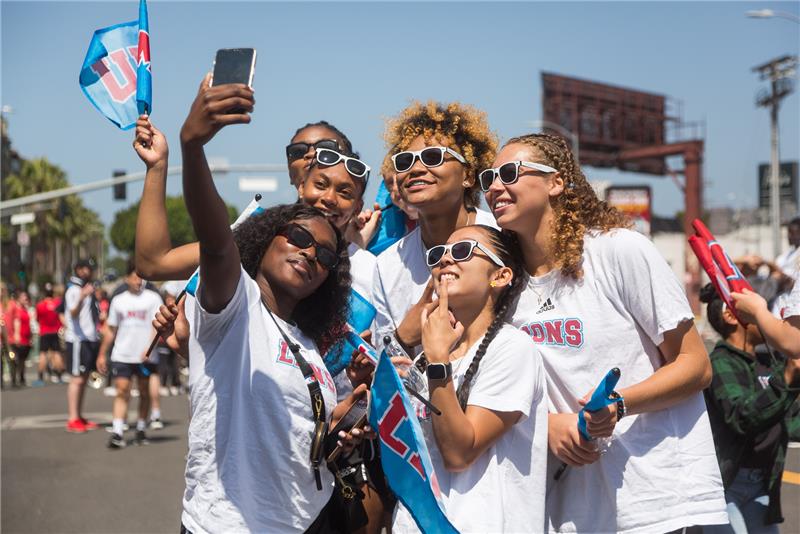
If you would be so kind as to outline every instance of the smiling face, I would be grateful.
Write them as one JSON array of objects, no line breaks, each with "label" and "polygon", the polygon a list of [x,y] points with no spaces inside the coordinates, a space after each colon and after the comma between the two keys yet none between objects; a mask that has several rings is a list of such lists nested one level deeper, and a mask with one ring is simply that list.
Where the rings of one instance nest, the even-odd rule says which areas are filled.
[{"label": "smiling face", "polygon": [[[468,178],[465,166],[454,158],[451,154],[446,153],[442,164],[436,167],[428,168],[417,158],[411,168],[406,172],[396,174],[396,181],[399,193],[405,201],[413,207],[422,211],[444,207],[460,206],[464,201],[464,190],[472,185],[474,178]],[[459,153],[458,147],[452,145],[450,140],[434,138],[427,140],[421,135],[416,137],[413,141],[405,150],[410,151],[417,151],[430,146],[440,146],[449,147]]]},{"label": "smiling face", "polygon": [[311,164],[314,160],[315,154],[315,150],[313,144],[325,139],[330,139],[334,140],[341,146],[343,141],[338,134],[325,126],[317,125],[305,128],[299,132],[291,139],[290,144],[295,143],[305,143],[310,146],[303,157],[288,162],[289,175],[291,183],[294,187],[298,188],[303,181],[307,178]]},{"label": "smiling face", "polygon": [[363,185],[350,175],[343,161],[333,166],[322,166],[318,164],[311,168],[306,179],[300,184],[298,191],[301,201],[322,211],[342,233],[352,218],[360,212],[363,204],[361,196],[363,192]]},{"label": "smiling face", "polygon": [[[267,248],[260,262],[259,273],[267,282],[276,294],[293,300],[295,304],[315,292],[324,282],[330,272],[318,262],[316,257],[317,253],[314,244],[306,248],[301,248],[289,242],[287,237],[277,234]],[[337,248],[337,237],[329,222],[319,216],[309,219],[295,219],[293,223],[307,230],[318,244],[335,252]]]},{"label": "smiling face", "polygon": [[[563,192],[563,181],[558,173],[547,173],[521,166],[516,183],[505,185],[497,177],[484,196],[500,227],[520,233],[529,233],[536,228],[546,212],[552,211],[551,200]],[[506,163],[516,161],[527,161],[546,164],[537,150],[522,144],[508,144],[500,150],[492,166],[497,168]]]},{"label": "smiling face", "polygon": [[[434,283],[434,288],[438,293],[443,280],[447,280],[447,289],[450,307],[455,313],[465,307],[484,307],[489,297],[495,297],[506,286],[510,283],[513,276],[512,270],[508,267],[500,267],[481,250],[475,247],[470,258],[464,261],[453,261],[450,252],[445,253],[439,262],[432,268],[431,273]],[[450,244],[465,240],[473,240],[497,254],[496,250],[485,230],[474,226],[468,226],[456,230],[446,242]],[[491,282],[495,282],[495,287],[490,286]]]}]

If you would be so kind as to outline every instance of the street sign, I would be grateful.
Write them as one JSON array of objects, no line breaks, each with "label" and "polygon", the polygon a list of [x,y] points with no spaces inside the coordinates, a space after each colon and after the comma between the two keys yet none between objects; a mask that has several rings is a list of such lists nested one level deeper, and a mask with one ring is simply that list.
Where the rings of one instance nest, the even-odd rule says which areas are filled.
[{"label": "street sign", "polygon": [[[779,191],[782,216],[790,218],[795,217],[798,204],[798,162],[784,162],[779,165]],[[759,209],[769,208],[771,203],[770,200],[770,165],[765,163],[758,166]]]},{"label": "street sign", "polygon": [[22,213],[18,213],[11,216],[10,221],[12,225],[20,225],[33,223],[35,219],[35,214],[32,212],[26,212]]}]

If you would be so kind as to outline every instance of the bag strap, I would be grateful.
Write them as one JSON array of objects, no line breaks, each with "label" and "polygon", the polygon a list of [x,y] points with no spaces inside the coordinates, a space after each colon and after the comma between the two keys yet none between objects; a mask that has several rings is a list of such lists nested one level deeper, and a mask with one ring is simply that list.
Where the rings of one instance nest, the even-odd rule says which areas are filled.
[{"label": "bag strap", "polygon": [[288,336],[280,326],[272,312],[262,300],[263,305],[291,352],[303,375],[310,396],[312,412],[314,416],[315,428],[315,434],[312,439],[311,460],[318,491],[322,489],[320,467],[324,453],[324,449],[322,445],[327,429],[325,405],[321,387],[311,366],[301,353],[299,345],[292,340]]}]

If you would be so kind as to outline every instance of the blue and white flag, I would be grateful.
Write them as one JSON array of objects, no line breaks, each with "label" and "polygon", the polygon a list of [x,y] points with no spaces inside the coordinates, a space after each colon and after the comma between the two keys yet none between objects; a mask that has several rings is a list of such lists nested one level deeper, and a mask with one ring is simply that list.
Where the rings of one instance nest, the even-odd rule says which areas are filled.
[{"label": "blue and white flag", "polygon": [[385,350],[379,358],[371,389],[369,422],[373,429],[377,429],[380,445],[382,466],[389,485],[411,515],[423,533],[458,533],[446,516],[438,483],[414,408],[404,389],[400,377]]},{"label": "blue and white flag", "polygon": [[375,201],[381,208],[381,219],[377,231],[367,246],[367,250],[376,256],[402,238],[407,233],[406,222],[406,216],[403,211],[392,203],[391,196],[384,183],[385,182],[381,182],[376,197]]},{"label": "blue and white flag", "polygon": [[[233,230],[249,217],[263,212],[265,209],[260,206],[259,201],[262,195],[256,195],[256,198],[249,203],[230,227]],[[188,294],[194,297],[199,283],[199,266],[186,284],[183,291]]]},{"label": "blue and white flag", "polygon": [[152,85],[148,18],[145,0],[140,0],[139,20],[118,24],[95,31],[81,69],[79,80],[81,88],[91,103],[107,118],[121,129],[126,130],[133,127],[139,115],[143,113],[150,113],[152,109]]},{"label": "blue and white flag", "polygon": [[[328,350],[322,359],[331,375],[336,376],[345,369],[351,363],[354,350],[363,352],[360,347],[366,342],[358,336],[362,332],[369,329],[376,315],[376,308],[353,287],[349,299],[349,308],[348,325],[350,332],[339,342]],[[373,362],[377,362],[377,358],[373,357]]]}]

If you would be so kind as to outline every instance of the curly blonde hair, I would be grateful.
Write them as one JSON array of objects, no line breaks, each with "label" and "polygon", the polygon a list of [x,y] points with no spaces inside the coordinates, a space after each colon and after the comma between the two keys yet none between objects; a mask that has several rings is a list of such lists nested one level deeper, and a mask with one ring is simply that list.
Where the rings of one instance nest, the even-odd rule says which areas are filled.
[{"label": "curly blonde hair", "polygon": [[550,201],[555,214],[551,229],[551,251],[563,275],[578,280],[584,275],[581,264],[584,245],[584,236],[588,230],[598,230],[604,233],[615,228],[628,228],[632,225],[626,215],[599,199],[577,163],[567,142],[563,137],[547,134],[530,134],[510,139],[505,145],[520,144],[528,146],[546,164],[558,170],[564,182],[563,192]]},{"label": "curly blonde hair", "polygon": [[480,189],[476,178],[479,171],[491,166],[498,144],[496,135],[490,131],[485,113],[472,106],[456,102],[444,103],[429,101],[425,103],[414,101],[396,117],[388,121],[385,138],[389,152],[382,165],[381,172],[394,172],[390,156],[407,149],[414,139],[421,135],[428,141],[436,137],[443,141],[451,141],[455,144],[450,147],[459,152],[466,160],[466,176],[471,185],[464,191],[464,201],[467,208],[477,207],[480,201]]}]

